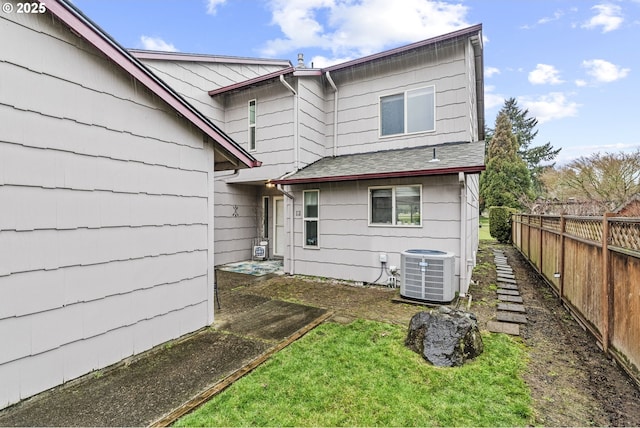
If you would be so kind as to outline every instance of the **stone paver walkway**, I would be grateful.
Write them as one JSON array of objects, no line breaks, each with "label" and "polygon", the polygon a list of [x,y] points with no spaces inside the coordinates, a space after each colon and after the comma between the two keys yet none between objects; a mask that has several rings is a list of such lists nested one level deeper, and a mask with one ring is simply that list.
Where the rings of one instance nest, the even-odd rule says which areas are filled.
[{"label": "stone paver walkway", "polygon": [[488,322],[487,327],[491,332],[502,333],[513,335],[520,335],[520,324],[527,324],[526,311],[518,287],[516,278],[504,252],[505,251],[494,249],[494,261],[496,266],[498,290],[497,288],[497,295],[500,302],[498,305],[496,319]]}]

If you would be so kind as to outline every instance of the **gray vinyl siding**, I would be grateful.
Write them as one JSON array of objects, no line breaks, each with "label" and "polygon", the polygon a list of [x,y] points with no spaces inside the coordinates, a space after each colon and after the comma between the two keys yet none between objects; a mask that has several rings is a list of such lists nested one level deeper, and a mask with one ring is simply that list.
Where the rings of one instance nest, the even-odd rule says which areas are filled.
[{"label": "gray vinyl siding", "polygon": [[[294,212],[302,212],[302,191],[308,189],[320,189],[319,224],[319,249],[303,249],[302,226],[302,217],[296,216],[294,224],[295,234],[295,273],[367,282],[374,281],[380,273],[379,253],[388,254],[388,265],[400,266],[400,252],[413,248],[434,249],[456,253],[456,277],[459,273],[460,235],[460,187],[457,175],[445,176],[419,177],[408,179],[375,180],[351,182],[326,183],[319,185],[304,185],[293,186],[295,201]],[[368,221],[369,199],[369,186],[410,185],[422,184],[422,227],[369,226]]]},{"label": "gray vinyl siding", "polygon": [[476,255],[479,243],[479,174],[468,174],[466,177],[466,183],[465,187],[466,195],[466,224],[465,228],[466,240],[466,255],[466,284],[461,284],[461,292],[466,292],[471,279],[473,269],[476,263]]},{"label": "gray vinyl siding", "polygon": [[[455,141],[469,141],[469,109],[474,107],[469,105],[466,51],[466,45],[462,42],[446,45],[433,49],[407,53],[397,58],[393,57],[363,65],[354,70],[349,69],[332,72],[332,77],[338,88],[338,155],[444,143]],[[436,87],[436,132],[423,132],[414,134],[381,137],[379,133],[379,97],[432,85]],[[325,156],[333,156],[333,95],[328,95],[326,104],[328,129]]]},{"label": "gray vinyl siding", "polygon": [[324,120],[325,116],[324,110],[325,106],[324,98],[325,96],[321,80],[316,77],[311,78],[298,78],[299,107],[299,126],[300,158],[300,168],[312,163],[325,156],[325,143],[327,127]]},{"label": "gray vinyl siding", "polygon": [[258,187],[250,185],[234,184],[225,183],[230,177],[229,173],[216,173],[215,191],[216,203],[214,211],[215,215],[215,261],[216,265],[249,260],[251,256],[252,245],[258,236],[258,220],[257,216],[258,198]]},{"label": "gray vinyl siding", "polygon": [[0,14],[0,37],[19,42],[3,44],[0,66],[0,115],[3,125],[0,130],[0,338],[0,408],[212,323],[213,245],[213,147],[203,143],[203,135],[123,71],[49,15],[24,15]]},{"label": "gray vinyl siding", "polygon": [[295,158],[294,147],[294,95],[283,86],[279,81],[271,85],[244,91],[236,95],[228,95],[226,101],[225,132],[244,148],[248,151],[248,101],[256,99],[256,150],[250,152],[264,164],[259,168],[247,170],[241,170],[236,181],[245,181],[264,180],[278,177],[292,170]]},{"label": "gray vinyl siding", "polygon": [[474,53],[474,49],[470,40],[467,42],[465,55],[466,57],[467,83],[467,92],[468,98],[467,105],[468,109],[467,116],[469,123],[468,129],[469,135],[468,141],[478,141],[479,137],[478,122],[476,84],[476,75]]},{"label": "gray vinyl siding", "polygon": [[259,64],[238,64],[219,62],[198,62],[169,60],[143,59],[143,63],[195,107],[218,125],[222,125],[224,121],[224,106],[218,100],[208,96],[208,91],[263,75],[280,69],[282,67]]}]

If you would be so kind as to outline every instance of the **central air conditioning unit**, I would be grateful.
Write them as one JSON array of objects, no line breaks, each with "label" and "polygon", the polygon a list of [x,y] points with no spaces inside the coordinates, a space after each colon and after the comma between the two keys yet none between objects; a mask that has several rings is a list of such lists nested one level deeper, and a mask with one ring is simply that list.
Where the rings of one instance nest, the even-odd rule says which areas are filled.
[{"label": "central air conditioning unit", "polygon": [[458,287],[455,277],[455,253],[423,249],[410,249],[401,253],[401,282],[400,293],[402,297],[417,300],[442,303],[449,303],[455,298]]}]

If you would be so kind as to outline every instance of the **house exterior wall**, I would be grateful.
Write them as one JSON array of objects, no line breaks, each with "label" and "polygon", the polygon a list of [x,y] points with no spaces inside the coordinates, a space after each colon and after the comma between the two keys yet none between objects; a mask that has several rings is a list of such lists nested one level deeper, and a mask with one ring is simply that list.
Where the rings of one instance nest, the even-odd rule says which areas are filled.
[{"label": "house exterior wall", "polygon": [[[457,175],[438,176],[328,183],[288,186],[295,198],[293,210],[287,208],[287,216],[294,215],[294,273],[298,273],[366,282],[372,282],[380,275],[381,267],[379,253],[388,254],[388,265],[400,266],[400,255],[402,251],[414,248],[448,251],[456,253],[456,281],[459,280],[460,228],[460,186]],[[411,185],[422,184],[422,218],[420,227],[406,227],[369,225],[369,186]],[[302,191],[319,188],[319,249],[303,247]],[[285,270],[292,268],[289,260],[285,259]],[[291,238],[288,231],[287,243]],[[381,280],[387,279],[383,273]]]},{"label": "house exterior wall", "polygon": [[261,196],[265,190],[264,183],[267,179],[279,177],[292,170],[295,160],[294,143],[294,110],[297,102],[295,96],[279,82],[274,86],[262,86],[236,94],[217,97],[213,97],[215,102],[225,102],[225,116],[224,131],[248,152],[248,104],[250,100],[256,100],[256,150],[250,152],[264,164],[254,170],[241,170],[234,174],[226,172],[216,173],[216,218],[215,229],[216,251],[216,265],[251,259],[251,250],[256,240],[263,237],[260,224],[261,212]]},{"label": "house exterior wall", "polygon": [[325,91],[321,79],[316,76],[311,77],[301,77],[297,79],[298,84],[297,89],[299,96],[299,111],[298,115],[299,121],[299,146],[300,144],[299,156],[300,160],[299,167],[303,168],[325,156],[325,136],[328,131],[325,121]]},{"label": "house exterior wall", "polygon": [[1,39],[21,42],[4,44],[0,60],[0,113],[3,123],[0,133],[0,294],[0,408],[47,389],[207,325],[213,321],[213,146],[204,143],[202,134],[102,54],[76,36],[50,14],[0,14]]},{"label": "house exterior wall", "polygon": [[478,119],[476,85],[476,67],[475,63],[474,50],[471,40],[468,40],[466,44],[465,58],[466,66],[467,101],[466,105],[467,109],[466,115],[468,122],[469,141],[479,141]]},{"label": "house exterior wall", "polygon": [[[470,117],[470,112],[477,107],[468,93],[476,91],[469,81],[471,74],[468,67],[473,65],[473,51],[467,52],[465,43],[459,42],[440,46],[436,49],[424,49],[358,66],[358,68],[333,71],[331,75],[338,88],[338,132],[337,155],[350,154],[463,141],[477,141],[477,131],[469,127],[475,116]],[[380,136],[379,97],[433,85],[436,87],[436,129],[432,132],[422,132],[408,135]],[[333,156],[333,96],[329,95],[325,104],[327,127],[325,147],[325,156]]]},{"label": "house exterior wall", "polygon": [[473,269],[476,263],[476,255],[479,243],[479,174],[467,174],[465,186],[466,220],[464,228],[464,233],[466,234],[465,245],[465,258],[464,265],[466,268],[466,274],[460,284],[461,292],[466,292],[470,283]]},{"label": "house exterior wall", "polygon": [[259,238],[258,208],[259,204],[258,187],[253,185],[231,184],[226,183],[233,176],[229,173],[217,172],[215,180],[215,230],[214,234],[215,246],[215,263],[218,265],[251,259],[251,251],[254,241]]},{"label": "house exterior wall", "polygon": [[283,67],[267,64],[233,63],[231,58],[229,62],[185,61],[166,59],[144,59],[140,61],[179,93],[192,105],[219,126],[224,126],[224,105],[208,95],[208,91],[266,74],[280,69]]}]

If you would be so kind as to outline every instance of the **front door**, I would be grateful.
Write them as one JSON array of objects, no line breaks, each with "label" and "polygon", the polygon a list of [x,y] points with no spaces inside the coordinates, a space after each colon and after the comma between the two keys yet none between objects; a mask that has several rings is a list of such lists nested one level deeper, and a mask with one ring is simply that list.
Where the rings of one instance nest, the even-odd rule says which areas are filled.
[{"label": "front door", "polygon": [[285,248],[284,220],[284,197],[274,197],[274,235],[273,233],[274,244],[273,255],[283,257]]}]

